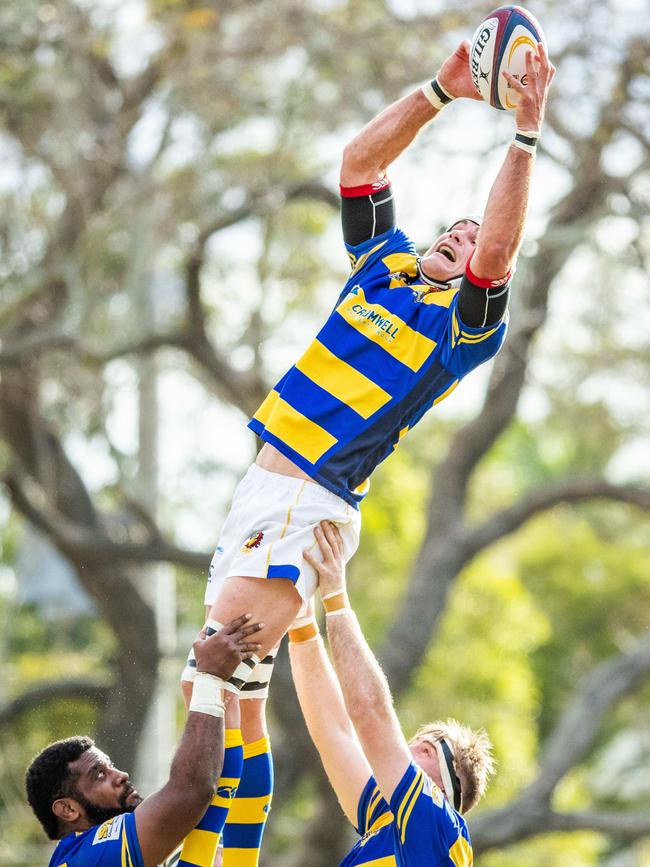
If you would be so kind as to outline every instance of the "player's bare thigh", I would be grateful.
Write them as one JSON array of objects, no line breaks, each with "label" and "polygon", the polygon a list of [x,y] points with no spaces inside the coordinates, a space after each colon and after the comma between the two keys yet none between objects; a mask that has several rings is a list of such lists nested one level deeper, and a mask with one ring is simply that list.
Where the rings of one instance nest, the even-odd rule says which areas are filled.
[{"label": "player's bare thigh", "polygon": [[210,609],[209,617],[225,624],[244,613],[252,614],[252,622],[263,622],[265,627],[256,635],[256,641],[260,643],[261,647],[257,654],[262,659],[280,641],[300,609],[301,599],[294,585],[289,579],[276,578],[270,579],[238,576],[228,578],[219,596]]}]

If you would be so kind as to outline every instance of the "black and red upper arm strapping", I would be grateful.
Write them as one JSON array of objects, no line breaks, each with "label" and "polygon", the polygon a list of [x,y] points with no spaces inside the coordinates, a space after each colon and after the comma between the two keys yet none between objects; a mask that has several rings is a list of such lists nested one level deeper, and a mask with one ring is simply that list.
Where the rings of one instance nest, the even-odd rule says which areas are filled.
[{"label": "black and red upper arm strapping", "polygon": [[374,183],[355,187],[339,187],[342,201],[341,210],[343,236],[347,245],[356,246],[387,231],[395,225],[395,218],[392,189],[388,179]]},{"label": "black and red upper arm strapping", "polygon": [[471,258],[467,265],[465,275],[462,280],[458,298],[458,312],[463,323],[470,327],[484,327],[496,324],[504,315],[508,305],[511,276],[510,270],[505,276],[495,279],[487,279],[478,277],[471,271]]}]

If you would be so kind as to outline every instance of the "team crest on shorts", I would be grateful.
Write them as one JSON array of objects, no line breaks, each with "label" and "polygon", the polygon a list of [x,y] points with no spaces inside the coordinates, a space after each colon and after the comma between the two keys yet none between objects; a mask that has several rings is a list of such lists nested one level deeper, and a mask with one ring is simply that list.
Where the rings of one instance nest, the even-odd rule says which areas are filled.
[{"label": "team crest on shorts", "polygon": [[244,543],[241,549],[241,553],[246,553],[250,552],[259,547],[264,537],[264,533],[260,531],[255,531],[257,532],[252,533]]}]

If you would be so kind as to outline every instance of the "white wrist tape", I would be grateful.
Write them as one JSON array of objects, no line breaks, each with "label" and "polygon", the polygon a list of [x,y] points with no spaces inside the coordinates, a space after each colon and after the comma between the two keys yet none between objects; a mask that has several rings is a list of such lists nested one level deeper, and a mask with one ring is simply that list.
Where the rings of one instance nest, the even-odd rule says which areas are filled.
[{"label": "white wrist tape", "polygon": [[343,607],[337,609],[333,611],[326,612],[325,617],[328,618],[339,616],[347,614],[354,614],[352,607]]},{"label": "white wrist tape", "polygon": [[440,111],[455,98],[445,90],[436,77],[430,82],[425,84],[420,88],[423,94],[435,109]]},{"label": "white wrist tape", "polygon": [[222,682],[219,678],[204,672],[196,672],[193,682],[193,689],[191,701],[189,707],[189,711],[202,713],[217,717],[224,717],[224,706],[221,695]]},{"label": "white wrist tape", "polygon": [[515,138],[512,144],[522,150],[532,155],[536,155],[536,148],[540,135],[539,131],[524,131],[517,129],[516,131]]}]

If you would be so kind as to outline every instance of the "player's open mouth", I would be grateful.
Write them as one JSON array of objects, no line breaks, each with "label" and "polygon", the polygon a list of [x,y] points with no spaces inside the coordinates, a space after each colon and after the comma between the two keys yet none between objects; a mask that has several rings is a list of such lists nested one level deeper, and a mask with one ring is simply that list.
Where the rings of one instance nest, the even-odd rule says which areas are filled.
[{"label": "player's open mouth", "polygon": [[446,257],[450,262],[455,263],[456,261],[456,255],[452,248],[444,244],[439,247],[437,251]]}]

